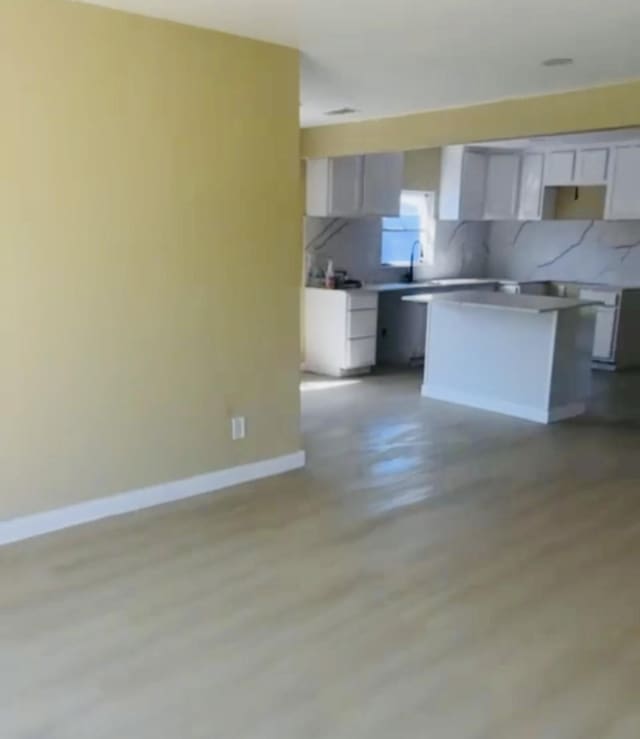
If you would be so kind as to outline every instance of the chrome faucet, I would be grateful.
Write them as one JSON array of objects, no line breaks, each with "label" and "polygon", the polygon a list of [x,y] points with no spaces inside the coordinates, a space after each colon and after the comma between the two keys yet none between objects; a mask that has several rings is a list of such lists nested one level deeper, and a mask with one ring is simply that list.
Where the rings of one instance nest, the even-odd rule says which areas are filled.
[{"label": "chrome faucet", "polygon": [[420,254],[422,250],[422,244],[420,240],[416,240],[413,244],[411,248],[410,259],[410,264],[409,271],[407,275],[407,280],[410,284],[414,282],[414,276],[415,254],[415,250],[416,246],[420,246]]}]

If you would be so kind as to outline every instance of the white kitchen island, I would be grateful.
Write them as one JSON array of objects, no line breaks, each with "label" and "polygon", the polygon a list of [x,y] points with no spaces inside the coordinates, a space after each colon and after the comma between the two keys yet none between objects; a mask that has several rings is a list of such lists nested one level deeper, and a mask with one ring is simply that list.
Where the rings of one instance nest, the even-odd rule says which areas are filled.
[{"label": "white kitchen island", "polygon": [[592,350],[594,335],[596,302],[544,296],[471,291],[405,296],[404,301],[428,304],[427,328],[423,396],[518,417],[542,423],[554,422],[584,413],[590,392]]}]

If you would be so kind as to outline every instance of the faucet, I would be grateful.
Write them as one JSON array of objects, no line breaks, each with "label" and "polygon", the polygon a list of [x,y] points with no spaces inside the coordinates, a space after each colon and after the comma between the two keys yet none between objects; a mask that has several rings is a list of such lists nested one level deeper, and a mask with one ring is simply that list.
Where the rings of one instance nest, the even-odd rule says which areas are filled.
[{"label": "faucet", "polygon": [[412,245],[411,249],[410,258],[410,265],[408,274],[406,276],[407,281],[410,283],[414,283],[414,275],[415,253],[415,249],[418,245],[422,250],[422,244],[420,240],[416,240]]}]

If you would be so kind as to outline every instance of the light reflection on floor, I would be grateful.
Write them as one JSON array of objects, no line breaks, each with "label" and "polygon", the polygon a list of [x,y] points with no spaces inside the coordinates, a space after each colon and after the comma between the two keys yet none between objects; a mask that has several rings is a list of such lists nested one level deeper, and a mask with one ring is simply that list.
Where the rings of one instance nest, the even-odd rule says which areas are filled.
[{"label": "light reflection on floor", "polygon": [[370,469],[371,475],[373,478],[406,472],[419,466],[421,461],[418,457],[402,456],[397,456],[392,458],[374,463]]},{"label": "light reflection on floor", "polygon": [[417,423],[391,423],[383,421],[371,426],[367,431],[367,441],[377,447],[390,448],[398,445],[398,441],[404,444],[411,443],[411,439],[402,438],[412,432],[419,433],[421,426]]},{"label": "light reflection on floor", "polygon": [[424,487],[407,490],[398,495],[386,496],[377,501],[370,504],[369,508],[370,514],[382,514],[401,509],[417,504],[432,496],[433,492],[433,487]]},{"label": "light reflection on floor", "polygon": [[305,392],[327,390],[339,388],[358,384],[362,381],[358,379],[336,379],[334,380],[306,380],[301,382],[300,388],[301,392]]}]

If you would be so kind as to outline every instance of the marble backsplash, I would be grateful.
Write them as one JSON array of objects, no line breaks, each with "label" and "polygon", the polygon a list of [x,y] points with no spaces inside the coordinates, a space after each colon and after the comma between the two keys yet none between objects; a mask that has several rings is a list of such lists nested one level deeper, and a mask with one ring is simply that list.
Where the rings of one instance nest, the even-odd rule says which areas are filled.
[{"label": "marble backsplash", "polygon": [[[358,219],[320,218],[306,217],[305,221],[304,236],[306,264],[325,269],[329,259],[333,259],[336,269],[346,269],[352,277],[370,283],[390,282],[399,281],[406,272],[406,268],[383,266],[380,261],[382,230],[381,219],[376,217]],[[455,222],[440,221],[435,224],[435,236],[433,242],[425,248],[425,261],[416,267],[416,280],[456,276],[466,276],[473,277],[485,275],[488,267],[489,246],[488,242],[489,224],[469,221]]]},{"label": "marble backsplash", "polygon": [[640,221],[533,221],[529,222],[493,222],[489,229],[487,274],[491,276],[518,279],[557,279],[625,285],[640,285]]}]

